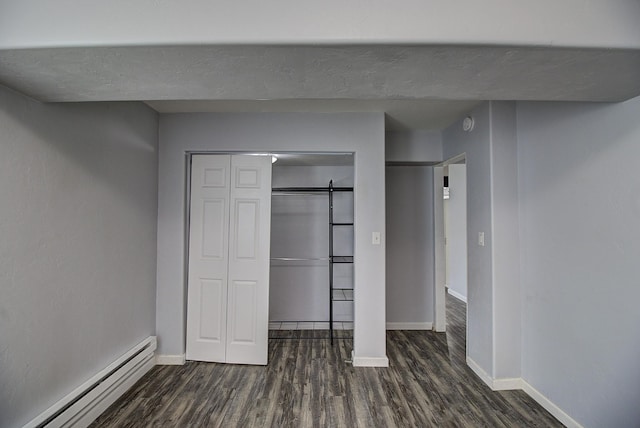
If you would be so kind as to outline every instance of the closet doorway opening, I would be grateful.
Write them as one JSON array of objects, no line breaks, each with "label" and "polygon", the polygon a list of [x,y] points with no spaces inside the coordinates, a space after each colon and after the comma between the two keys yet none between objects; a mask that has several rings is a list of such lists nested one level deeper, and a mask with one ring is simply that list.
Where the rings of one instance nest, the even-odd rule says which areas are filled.
[{"label": "closet doorway opening", "polygon": [[354,209],[354,153],[292,153],[275,153],[272,168],[270,290],[269,301],[269,340],[288,340],[297,339],[326,340],[333,344],[337,341],[352,348],[354,321]]},{"label": "closet doorway opening", "polygon": [[268,364],[268,345],[272,340],[307,339],[325,340],[332,345],[337,342],[350,349],[347,355],[351,355],[354,322],[354,153],[301,153],[282,152],[274,153],[188,153],[189,170],[187,243],[188,247],[187,310],[187,360],[248,364]]}]

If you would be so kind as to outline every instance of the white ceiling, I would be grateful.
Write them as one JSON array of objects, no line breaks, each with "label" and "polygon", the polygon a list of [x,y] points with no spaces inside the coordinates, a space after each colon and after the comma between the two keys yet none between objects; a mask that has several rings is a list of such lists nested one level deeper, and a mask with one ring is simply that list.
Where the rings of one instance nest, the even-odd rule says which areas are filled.
[{"label": "white ceiling", "polygon": [[227,112],[284,111],[333,112],[352,111],[382,111],[387,113],[387,125],[390,130],[419,129],[442,129],[483,100],[621,101],[640,95],[640,50],[488,46],[400,46],[378,45],[340,46],[204,46],[86,47],[0,50],[0,82],[39,100],[57,102],[103,101],[144,101],[162,113],[204,111]]}]

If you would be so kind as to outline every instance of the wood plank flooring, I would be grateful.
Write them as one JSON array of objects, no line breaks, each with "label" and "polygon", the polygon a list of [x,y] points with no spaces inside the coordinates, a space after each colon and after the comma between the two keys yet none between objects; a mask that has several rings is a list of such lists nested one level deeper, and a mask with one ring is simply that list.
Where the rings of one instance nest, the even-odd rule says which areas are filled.
[{"label": "wood plank flooring", "polygon": [[[287,336],[287,340],[271,339],[269,343],[269,365],[262,367],[190,362],[183,366],[157,366],[95,421],[93,427],[422,427],[562,427],[558,421],[522,391],[492,392],[465,364],[465,304],[449,296],[447,302],[448,332],[444,334],[427,331],[391,331],[387,333],[387,351],[390,362],[390,368],[355,368],[345,361],[351,358],[351,339],[336,340],[332,347],[327,339],[296,339],[295,334],[307,336],[318,333],[301,331]],[[350,331],[335,331],[337,337],[350,336]]]}]

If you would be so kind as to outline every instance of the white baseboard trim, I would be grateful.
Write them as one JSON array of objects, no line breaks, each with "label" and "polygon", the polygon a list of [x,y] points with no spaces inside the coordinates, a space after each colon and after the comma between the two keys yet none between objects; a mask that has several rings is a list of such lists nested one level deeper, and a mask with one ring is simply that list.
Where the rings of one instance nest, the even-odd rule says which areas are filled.
[{"label": "white baseboard trim", "polygon": [[447,289],[447,290],[450,295],[464,302],[465,303],[467,303],[467,297],[455,291],[450,288]]},{"label": "white baseboard trim", "polygon": [[522,380],[522,389],[531,397],[563,424],[568,428],[583,428],[583,426],[576,421],[541,393],[530,385],[526,381]]},{"label": "white baseboard trim", "polygon": [[156,355],[156,365],[184,365],[186,360],[185,354],[178,355]]},{"label": "white baseboard trim", "polygon": [[71,426],[79,428],[87,427],[103,412],[121,396],[155,365],[154,354],[157,345],[156,337],[151,336],[128,351],[109,365],[46,410],[23,427],[32,428],[45,425],[50,426]]},{"label": "white baseboard trim", "polygon": [[509,390],[518,390],[523,389],[523,380],[520,378],[497,378],[493,379],[493,383],[492,388],[494,391]]},{"label": "white baseboard trim", "polygon": [[386,330],[433,330],[433,322],[386,322]]},{"label": "white baseboard trim", "polygon": [[474,360],[467,356],[466,359],[467,364],[482,381],[493,390],[493,378],[480,367]]},{"label": "white baseboard trim", "polygon": [[520,378],[493,378],[480,367],[474,360],[467,356],[466,361],[468,365],[481,380],[494,391],[505,390],[523,389],[522,385],[524,381]]},{"label": "white baseboard trim", "polygon": [[356,357],[352,350],[352,365],[355,367],[389,367],[389,361],[387,357]]},{"label": "white baseboard trim", "polygon": [[510,378],[494,379],[490,376],[474,361],[469,356],[465,359],[470,368],[494,391],[505,390],[521,389],[568,428],[583,428],[583,426],[577,422],[545,396],[534,388],[522,378]]}]

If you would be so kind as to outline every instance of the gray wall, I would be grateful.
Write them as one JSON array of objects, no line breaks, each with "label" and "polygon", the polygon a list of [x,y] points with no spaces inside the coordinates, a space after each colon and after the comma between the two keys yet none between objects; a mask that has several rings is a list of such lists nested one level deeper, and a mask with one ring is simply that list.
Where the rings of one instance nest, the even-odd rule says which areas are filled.
[{"label": "gray wall", "polygon": [[521,377],[521,297],[519,243],[518,192],[516,117],[516,104],[512,102],[491,102],[491,183],[492,188],[491,201],[492,216],[493,300],[494,312],[493,316],[494,340],[494,378],[500,379],[509,378]]},{"label": "gray wall", "polygon": [[640,175],[637,168],[640,155],[640,97],[621,104],[541,103],[517,103],[521,255],[521,275],[523,287],[523,331],[522,374],[524,379],[585,427],[636,426],[640,420],[640,334],[639,285],[640,271]]},{"label": "gray wall", "polygon": [[387,244],[386,307],[388,323],[433,323],[434,253],[433,208],[433,176],[431,167],[423,166],[387,166],[386,171],[386,192],[387,196],[386,213]]},{"label": "gray wall", "polygon": [[[468,238],[467,242],[468,260],[468,285],[467,296],[468,328],[467,355],[488,373],[493,374],[493,326],[492,253],[491,184],[490,175],[491,169],[490,112],[492,103],[484,103],[471,113],[475,121],[475,129],[471,132],[464,132],[459,120],[443,132],[443,157],[448,159],[466,152],[467,178],[467,222]],[[485,247],[478,246],[478,232],[485,232]]]},{"label": "gray wall", "polygon": [[442,133],[439,131],[410,131],[402,132],[397,131],[393,132],[386,132],[385,155],[386,162],[437,162],[442,161]]},{"label": "gray wall", "polygon": [[[304,258],[327,258],[329,249],[328,219],[329,213],[329,196],[326,192],[315,194],[291,194],[281,195],[275,192],[272,198],[271,233],[271,257]],[[269,317],[270,321],[329,321],[329,269],[327,260],[291,261],[272,260],[270,272]],[[275,162],[272,171],[272,187],[328,187],[329,180],[333,180],[335,186],[353,187],[353,166],[280,166]],[[334,192],[334,218],[336,222],[351,222],[353,218],[353,193]],[[334,255],[353,255],[353,227],[339,227],[334,234]],[[334,279],[336,286],[353,288],[353,265],[335,264]],[[353,321],[353,302],[334,302],[334,319],[342,321]]]},{"label": "gray wall", "polygon": [[[468,338],[467,355],[485,372],[494,379],[520,378],[521,372],[521,334],[518,221],[516,114],[514,102],[486,102],[470,113],[475,119],[475,128],[470,132],[463,132],[460,120],[444,131],[443,140],[443,149],[445,160],[465,152],[467,171],[467,223],[468,281],[467,286]],[[478,244],[478,232],[484,232],[484,247]]]},{"label": "gray wall", "polygon": [[0,86],[0,273],[0,427],[22,426],[146,337],[155,334],[155,294],[157,191],[157,115],[141,103],[123,103],[68,105],[41,104]]},{"label": "gray wall", "polygon": [[[190,150],[209,151],[266,151],[355,152],[355,186],[355,294],[354,363],[386,364],[385,307],[385,240],[384,115],[380,113],[313,114],[301,113],[258,113],[254,114],[168,114],[160,116],[160,139],[158,237],[157,325],[160,353],[167,355],[180,355],[184,353],[185,317],[185,231],[186,171],[185,152]],[[382,235],[381,245],[371,245],[371,233],[378,230]]]}]

